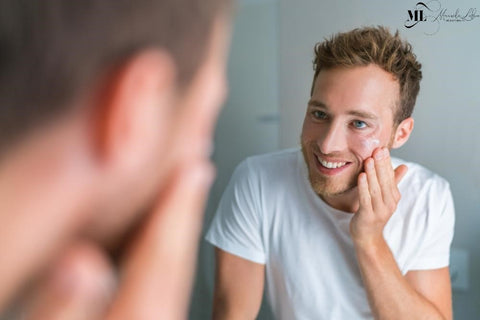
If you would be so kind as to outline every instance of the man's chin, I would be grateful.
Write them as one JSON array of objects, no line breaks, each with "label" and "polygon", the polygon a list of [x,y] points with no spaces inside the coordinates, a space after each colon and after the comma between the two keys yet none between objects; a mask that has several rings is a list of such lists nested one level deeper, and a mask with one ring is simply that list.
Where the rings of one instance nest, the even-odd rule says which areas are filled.
[{"label": "man's chin", "polygon": [[341,196],[350,192],[357,187],[356,179],[352,179],[349,183],[343,183],[339,181],[338,182],[334,181],[335,179],[312,177],[312,175],[309,175],[310,184],[315,193],[322,197],[332,197]]},{"label": "man's chin", "polygon": [[335,188],[322,188],[314,187],[312,186],[315,193],[322,197],[328,198],[337,197],[347,194],[352,191],[357,187],[355,186],[351,186],[341,189]]}]

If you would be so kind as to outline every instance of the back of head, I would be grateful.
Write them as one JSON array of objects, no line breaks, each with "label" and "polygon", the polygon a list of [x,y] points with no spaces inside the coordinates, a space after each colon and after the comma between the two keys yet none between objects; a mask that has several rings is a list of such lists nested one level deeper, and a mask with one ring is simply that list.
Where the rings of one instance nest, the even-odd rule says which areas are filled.
[{"label": "back of head", "polygon": [[7,147],[15,142],[34,127],[68,110],[74,100],[88,91],[96,79],[138,51],[150,47],[162,48],[170,54],[177,67],[176,79],[180,88],[185,87],[192,78],[202,61],[206,52],[208,38],[215,19],[230,1],[224,0],[86,0],[79,1],[62,0],[3,0],[0,4],[0,152],[4,152]]},{"label": "back of head", "polygon": [[315,72],[312,87],[312,93],[317,76],[322,69],[328,69],[338,67],[349,68],[359,66],[365,66],[371,64],[375,64],[394,76],[399,83],[400,87],[400,97],[396,111],[394,115],[394,123],[397,124],[403,120],[411,116],[420,87],[420,81],[422,77],[421,64],[418,62],[410,44],[400,38],[398,31],[393,35],[384,27],[367,27],[356,29],[343,33],[339,33],[321,43],[316,44],[315,51],[314,68]]}]

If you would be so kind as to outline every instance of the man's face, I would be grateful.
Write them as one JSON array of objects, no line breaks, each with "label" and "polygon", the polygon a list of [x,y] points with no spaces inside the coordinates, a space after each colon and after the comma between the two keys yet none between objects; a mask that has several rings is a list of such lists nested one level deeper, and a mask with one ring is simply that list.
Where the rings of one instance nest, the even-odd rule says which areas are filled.
[{"label": "man's face", "polygon": [[226,95],[226,62],[228,50],[230,25],[226,15],[218,18],[211,33],[205,59],[187,86],[181,90],[172,90],[173,94],[164,99],[160,98],[148,108],[147,116],[142,122],[145,129],[141,132],[145,147],[141,147],[141,154],[134,154],[136,166],[134,170],[120,172],[123,178],[119,184],[115,177],[107,181],[108,196],[99,196],[103,214],[98,216],[93,224],[91,233],[97,238],[106,239],[112,241],[142,215],[139,214],[147,211],[158,201],[158,197],[165,191],[171,178],[179,167],[198,162],[208,162],[210,154],[214,128],[216,120]]},{"label": "man's face", "polygon": [[176,166],[187,163],[192,163],[196,160],[203,161],[208,161],[211,154],[213,135],[216,121],[227,93],[226,66],[230,31],[228,17],[218,17],[210,36],[210,42],[205,55],[205,60],[200,66],[190,83],[180,92],[173,105],[172,112],[166,116],[162,123],[167,129],[162,132],[158,131],[159,141],[166,138],[165,144],[158,142],[157,147],[158,153],[150,159],[153,163],[151,167],[160,174],[151,173],[147,178],[160,180],[160,185],[168,180],[168,175],[175,171]]},{"label": "man's face", "polygon": [[[215,125],[218,115],[227,93],[226,66],[228,51],[230,24],[224,19],[219,19],[213,29],[210,46],[208,49],[205,61],[200,67],[191,84],[178,102],[177,108],[178,112],[175,116],[176,120],[176,124],[173,129],[174,150],[170,150],[175,157],[182,158],[186,156],[185,151],[189,156],[210,156]],[[194,153],[198,151],[198,155]],[[204,151],[208,151],[206,155]]]},{"label": "man's face", "polygon": [[301,136],[302,151],[308,168],[310,181],[315,192],[322,196],[330,196],[339,195],[356,187],[358,174],[363,171],[363,161],[370,156],[377,147],[386,146],[390,148],[395,132],[393,119],[394,109],[399,98],[399,85],[392,75],[375,65],[371,65],[349,68],[336,68],[320,71],[315,83],[313,93],[308,105]]}]

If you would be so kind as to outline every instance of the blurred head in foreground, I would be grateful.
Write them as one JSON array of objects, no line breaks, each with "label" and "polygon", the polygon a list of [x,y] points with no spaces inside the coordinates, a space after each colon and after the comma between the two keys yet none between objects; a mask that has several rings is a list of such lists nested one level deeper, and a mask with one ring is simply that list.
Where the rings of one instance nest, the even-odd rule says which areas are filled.
[{"label": "blurred head in foreground", "polygon": [[229,1],[221,0],[101,0],[69,1],[3,0],[0,5],[0,254],[9,264],[0,266],[0,310],[27,278],[42,269],[55,254],[74,237],[84,236],[107,247],[115,246],[152,206],[164,189],[165,182],[176,167],[208,161],[215,120],[226,94],[225,69],[228,39]]}]

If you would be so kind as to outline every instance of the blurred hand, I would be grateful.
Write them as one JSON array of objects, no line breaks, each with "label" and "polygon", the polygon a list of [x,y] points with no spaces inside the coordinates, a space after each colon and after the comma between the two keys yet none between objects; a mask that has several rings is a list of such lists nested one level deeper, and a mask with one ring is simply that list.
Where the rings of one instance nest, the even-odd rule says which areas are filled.
[{"label": "blurred hand", "polygon": [[201,230],[205,202],[214,174],[212,166],[205,161],[191,161],[180,166],[171,176],[160,196],[154,210],[146,217],[144,222],[127,247],[119,266],[115,267],[110,264],[101,247],[91,242],[78,241],[68,248],[30,299],[27,310],[27,320],[46,319],[79,320],[88,319],[186,319],[197,253],[198,241]]}]

